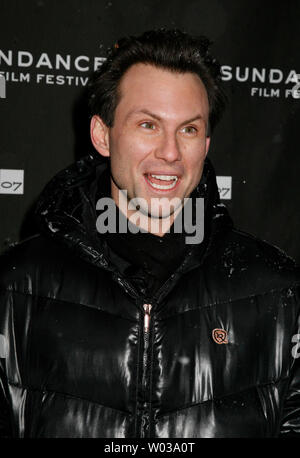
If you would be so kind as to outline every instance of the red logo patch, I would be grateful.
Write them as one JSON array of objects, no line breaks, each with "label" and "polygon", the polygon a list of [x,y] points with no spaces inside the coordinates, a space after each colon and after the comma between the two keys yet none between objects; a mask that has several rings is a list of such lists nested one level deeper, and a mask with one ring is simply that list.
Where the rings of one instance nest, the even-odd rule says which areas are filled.
[{"label": "red logo patch", "polygon": [[223,330],[225,329],[215,328],[212,332],[212,337],[214,341],[218,344],[226,344],[228,343],[227,336],[227,331]]}]

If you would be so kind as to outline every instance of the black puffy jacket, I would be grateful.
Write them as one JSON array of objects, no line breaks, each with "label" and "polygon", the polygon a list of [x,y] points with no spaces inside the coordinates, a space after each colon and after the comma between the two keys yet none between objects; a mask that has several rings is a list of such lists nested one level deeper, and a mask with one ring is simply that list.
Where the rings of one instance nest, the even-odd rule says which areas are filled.
[{"label": "black puffy jacket", "polygon": [[277,249],[253,237],[234,229],[224,206],[219,203],[214,172],[207,160],[198,193],[206,198],[206,232],[204,245],[191,245],[184,261],[153,297],[143,297],[118,269],[109,257],[105,239],[96,232],[96,214],[97,185],[106,166],[92,156],[88,156],[57,175],[42,193],[37,209],[42,233],[18,244],[0,257],[0,435],[20,437],[152,437],[167,438],[226,437],[263,437],[294,434],[300,434],[300,378],[298,342],[300,336],[299,315],[299,273],[290,259]]}]

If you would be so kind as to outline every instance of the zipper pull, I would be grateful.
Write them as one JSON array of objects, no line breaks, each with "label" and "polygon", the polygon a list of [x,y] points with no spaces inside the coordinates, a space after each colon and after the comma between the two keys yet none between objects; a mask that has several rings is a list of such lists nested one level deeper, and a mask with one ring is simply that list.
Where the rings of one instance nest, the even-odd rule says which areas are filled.
[{"label": "zipper pull", "polygon": [[143,304],[144,312],[145,312],[144,319],[144,331],[146,334],[149,330],[150,320],[150,314],[152,306],[151,304]]}]

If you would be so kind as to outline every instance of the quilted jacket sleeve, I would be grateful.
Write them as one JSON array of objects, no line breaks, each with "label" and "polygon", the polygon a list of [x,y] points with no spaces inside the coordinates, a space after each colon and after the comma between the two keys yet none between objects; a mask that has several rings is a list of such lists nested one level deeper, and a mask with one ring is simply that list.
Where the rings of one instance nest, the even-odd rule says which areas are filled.
[{"label": "quilted jacket sleeve", "polygon": [[12,437],[11,427],[11,423],[10,419],[11,417],[9,408],[8,397],[8,387],[6,375],[5,370],[7,353],[8,347],[6,338],[4,334],[3,325],[3,313],[1,313],[3,306],[3,296],[0,292],[0,438],[5,437]]},{"label": "quilted jacket sleeve", "polygon": [[9,407],[6,396],[7,388],[6,378],[1,363],[0,368],[0,438],[8,437],[12,437],[12,436]]},{"label": "quilted jacket sleeve", "polygon": [[292,369],[288,392],[285,400],[281,425],[280,434],[281,437],[295,437],[300,438],[300,317],[298,320],[298,331],[292,336]]},{"label": "quilted jacket sleeve", "polygon": [[13,436],[11,423],[12,415],[10,409],[8,384],[7,377],[7,372],[8,352],[9,352],[7,335],[8,331],[7,320],[7,311],[9,307],[11,295],[6,290],[5,277],[5,273],[7,270],[8,263],[4,254],[1,254],[0,259],[0,438]]},{"label": "quilted jacket sleeve", "polygon": [[14,315],[11,310],[14,300],[13,286],[15,281],[16,264],[11,262],[8,254],[5,252],[0,254],[0,438],[7,437],[15,437],[13,422],[13,410],[8,380],[8,369],[10,366],[10,351],[9,338],[12,337],[12,341],[14,341],[14,333],[10,331],[10,316],[12,320]]}]

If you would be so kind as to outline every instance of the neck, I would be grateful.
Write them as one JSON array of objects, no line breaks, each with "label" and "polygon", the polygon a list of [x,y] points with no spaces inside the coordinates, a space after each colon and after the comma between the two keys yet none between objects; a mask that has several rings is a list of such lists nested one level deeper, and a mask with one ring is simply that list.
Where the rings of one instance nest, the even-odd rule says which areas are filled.
[{"label": "neck", "polygon": [[114,183],[112,183],[111,190],[111,195],[114,200],[120,211],[127,219],[132,224],[140,229],[140,230],[148,232],[161,238],[166,232],[168,232],[174,221],[174,220],[181,210],[181,206],[177,208],[173,213],[165,217],[157,217],[146,214],[139,210],[133,203],[128,200],[127,194],[116,187]]}]

